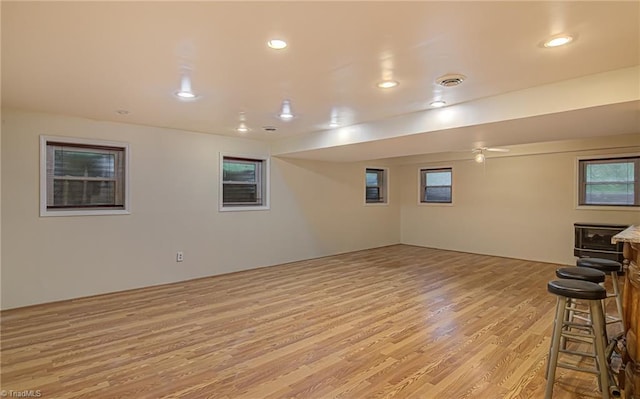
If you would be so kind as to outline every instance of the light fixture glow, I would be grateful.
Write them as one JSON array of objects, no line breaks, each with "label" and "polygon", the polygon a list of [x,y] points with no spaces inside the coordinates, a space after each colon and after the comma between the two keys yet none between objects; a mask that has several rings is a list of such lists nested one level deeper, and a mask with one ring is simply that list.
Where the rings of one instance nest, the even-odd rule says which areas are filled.
[{"label": "light fixture glow", "polygon": [[196,97],[194,93],[190,91],[184,91],[180,90],[175,93],[176,95],[177,96],[183,99],[192,99]]},{"label": "light fixture glow", "polygon": [[283,120],[289,120],[293,118],[294,116],[291,111],[291,107],[290,100],[284,100],[282,104],[282,107],[281,112],[278,116]]},{"label": "light fixture glow", "polygon": [[190,74],[190,70],[187,68],[183,68],[181,74],[181,78],[180,89],[174,93],[179,99],[184,100],[193,100],[197,98],[196,94],[192,91]]},{"label": "light fixture glow", "polygon": [[430,106],[436,108],[444,107],[446,104],[446,102],[442,100],[437,100],[430,103]]},{"label": "light fixture glow", "polygon": [[237,132],[241,133],[245,133],[249,131],[249,129],[244,122],[241,122],[237,128],[236,129]]},{"label": "light fixture glow", "polygon": [[279,50],[283,49],[287,47],[287,45],[286,41],[279,39],[272,39],[267,42],[268,47],[269,47],[273,49]]},{"label": "light fixture glow", "polygon": [[377,83],[377,87],[383,89],[387,89],[397,87],[399,84],[399,82],[394,80],[384,80]]},{"label": "light fixture glow", "polygon": [[338,118],[338,112],[336,108],[333,108],[331,112],[329,127],[333,129],[339,127]]},{"label": "light fixture glow", "polygon": [[483,163],[485,160],[485,155],[481,152],[480,152],[476,154],[474,158],[475,162],[479,163]]},{"label": "light fixture glow", "polygon": [[239,124],[237,128],[235,130],[240,133],[244,133],[249,132],[250,129],[246,126],[246,113],[243,111],[239,113]]},{"label": "light fixture glow", "polygon": [[573,37],[568,35],[563,35],[565,36],[558,36],[553,38],[549,40],[544,43],[544,47],[556,47],[560,46],[565,45],[573,41]]}]

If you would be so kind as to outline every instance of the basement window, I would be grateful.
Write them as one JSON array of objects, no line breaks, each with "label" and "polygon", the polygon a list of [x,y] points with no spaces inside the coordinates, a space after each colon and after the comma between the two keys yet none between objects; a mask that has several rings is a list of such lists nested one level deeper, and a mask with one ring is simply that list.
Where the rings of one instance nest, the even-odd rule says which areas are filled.
[{"label": "basement window", "polygon": [[578,164],[578,184],[579,190],[578,197],[580,206],[603,206],[626,207],[640,207],[640,185],[639,181],[640,169],[640,156],[626,156],[624,157],[614,157],[591,159],[579,159]]},{"label": "basement window", "polygon": [[366,179],[365,200],[367,204],[386,204],[388,200],[387,189],[387,169],[381,168],[366,168],[365,181]]},{"label": "basement window", "polygon": [[268,204],[268,169],[269,165],[268,158],[260,158],[240,156],[221,155],[221,190],[220,211],[237,210],[264,210],[269,209]]},{"label": "basement window", "polygon": [[129,149],[128,144],[103,141],[61,137],[41,136],[40,145],[40,216],[106,215],[121,214],[128,214],[128,161]]},{"label": "basement window", "polygon": [[420,203],[452,204],[452,168],[437,168],[433,169],[420,169]]}]

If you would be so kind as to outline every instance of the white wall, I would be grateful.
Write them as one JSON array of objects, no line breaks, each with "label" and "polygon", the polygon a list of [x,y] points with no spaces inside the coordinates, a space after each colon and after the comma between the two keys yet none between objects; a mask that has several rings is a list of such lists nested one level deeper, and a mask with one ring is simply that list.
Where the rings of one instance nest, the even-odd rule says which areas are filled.
[{"label": "white wall", "polygon": [[[218,212],[219,152],[263,155],[269,153],[268,144],[251,140],[66,117],[4,110],[3,115],[1,155],[2,189],[1,209],[2,217],[2,309],[178,281],[310,258],[398,243],[400,238],[400,215],[398,194],[389,206],[364,206],[364,164],[339,164],[271,158],[271,209],[267,211]],[[131,215],[105,216],[39,217],[39,134],[89,138],[128,142],[131,150]],[[175,253],[184,250],[185,262],[175,263]]]},{"label": "white wall", "polygon": [[[2,291],[2,283],[1,285],[2,277],[2,256],[1,258],[2,250],[2,228],[0,227],[0,303],[1,306]],[[1,117],[1,111],[0,113],[0,182],[1,184],[2,168],[1,169],[2,162],[2,130],[4,123]],[[0,183],[0,225],[2,225],[2,186]]]},{"label": "white wall", "polygon": [[[573,247],[573,222],[583,222],[633,224],[640,223],[639,209],[611,210],[576,209],[576,160],[578,156],[640,152],[640,135],[550,145],[545,151],[562,149],[561,153],[529,154],[519,153],[489,158],[484,166],[473,162],[470,154],[464,159],[431,162],[414,158],[400,168],[402,205],[401,214],[402,243],[429,247],[564,264],[574,264]],[[418,173],[419,167],[453,166],[454,206],[418,205]],[[612,148],[607,150],[570,150],[570,148],[595,148],[599,146]]]},{"label": "white wall", "polygon": [[[566,264],[573,263],[573,222],[640,223],[640,212],[636,210],[589,210],[575,209],[575,169],[577,156],[640,152],[640,135],[534,145],[489,159],[484,167],[471,161],[469,156],[435,155],[402,158],[386,162],[337,163],[278,158],[271,158],[271,207],[270,211],[218,212],[219,152],[263,155],[269,152],[268,144],[252,140],[6,110],[2,113],[1,158],[1,296],[3,309],[172,282],[398,243]],[[39,217],[39,134],[103,139],[130,143],[132,215],[113,216]],[[418,206],[418,169],[422,167],[454,166],[454,206]],[[386,206],[364,206],[364,170],[366,166],[390,168],[390,204]],[[175,263],[175,251],[184,251],[185,262]]]}]

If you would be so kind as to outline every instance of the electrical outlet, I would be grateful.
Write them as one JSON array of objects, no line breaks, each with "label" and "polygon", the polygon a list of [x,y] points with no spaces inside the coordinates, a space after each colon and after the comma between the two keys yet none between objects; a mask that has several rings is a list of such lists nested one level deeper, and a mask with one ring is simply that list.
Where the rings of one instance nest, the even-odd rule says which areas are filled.
[{"label": "electrical outlet", "polygon": [[184,259],[184,255],[182,251],[178,251],[176,254],[176,262],[182,262]]}]

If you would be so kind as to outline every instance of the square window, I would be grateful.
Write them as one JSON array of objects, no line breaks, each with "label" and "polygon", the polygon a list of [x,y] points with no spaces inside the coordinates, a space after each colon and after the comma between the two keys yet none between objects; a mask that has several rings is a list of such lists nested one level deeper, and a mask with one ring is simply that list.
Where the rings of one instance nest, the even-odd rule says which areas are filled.
[{"label": "square window", "polygon": [[452,168],[439,168],[435,169],[420,169],[420,188],[421,192],[420,201],[422,203],[452,203]]},{"label": "square window", "polygon": [[221,155],[222,162],[221,169],[222,174],[221,185],[221,203],[220,210],[253,210],[268,209],[268,159],[252,158]]},{"label": "square window", "polygon": [[387,204],[387,169],[377,168],[366,168],[365,179],[366,181],[365,198],[366,203]]},{"label": "square window", "polygon": [[128,175],[127,170],[128,144],[70,138],[41,136],[41,216],[99,215],[128,213]]},{"label": "square window", "polygon": [[578,180],[579,190],[579,205],[608,206],[640,206],[640,185],[638,176],[640,172],[640,157],[634,156],[632,157],[589,159],[579,160],[579,176]]}]

